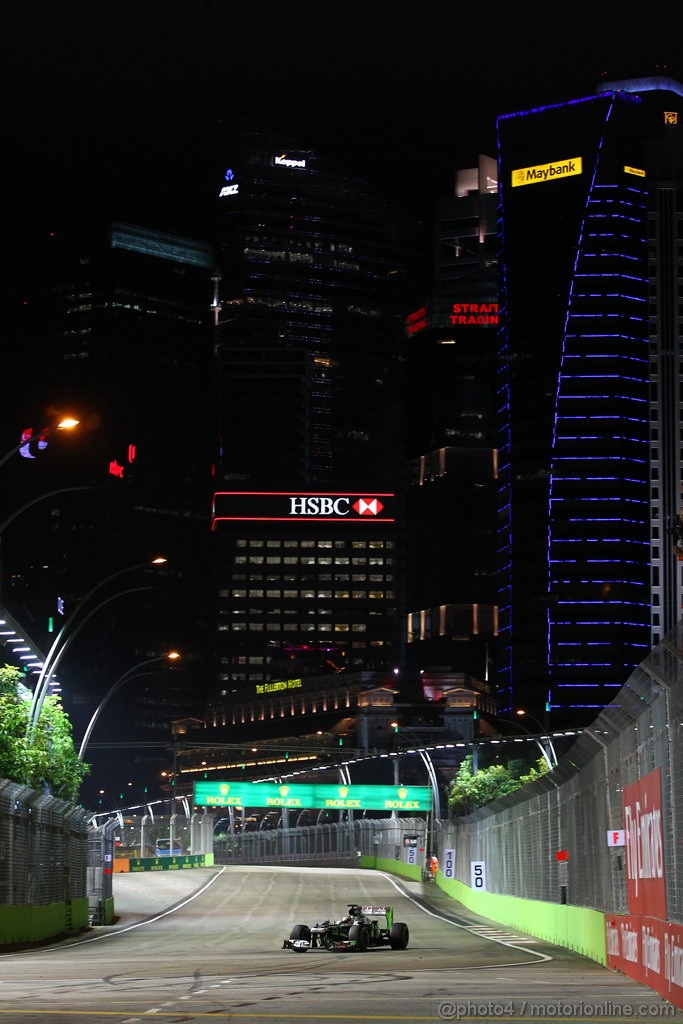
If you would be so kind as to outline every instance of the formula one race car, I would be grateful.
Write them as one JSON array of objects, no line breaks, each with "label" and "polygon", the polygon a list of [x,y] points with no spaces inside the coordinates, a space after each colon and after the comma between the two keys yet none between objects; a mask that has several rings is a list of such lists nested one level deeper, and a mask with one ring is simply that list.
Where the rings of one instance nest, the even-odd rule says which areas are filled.
[{"label": "formula one race car", "polygon": [[[289,938],[284,940],[282,948],[302,952],[312,948],[323,948],[335,951],[354,951],[365,952],[368,948],[388,945],[393,949],[404,949],[408,946],[409,930],[407,924],[393,921],[393,908],[389,906],[370,906],[350,904],[346,915],[339,921],[326,920],[311,927],[300,923],[293,927]],[[384,918],[385,926],[381,925],[378,918]]]}]

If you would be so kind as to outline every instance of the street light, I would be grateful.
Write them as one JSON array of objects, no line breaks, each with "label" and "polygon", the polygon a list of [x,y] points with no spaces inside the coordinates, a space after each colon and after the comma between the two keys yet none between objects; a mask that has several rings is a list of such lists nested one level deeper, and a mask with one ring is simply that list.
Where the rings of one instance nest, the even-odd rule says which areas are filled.
[{"label": "street light", "polygon": [[552,762],[549,767],[553,767],[557,765],[558,761],[557,755],[553,744],[548,732],[547,725],[543,725],[536,717],[532,715],[525,709],[517,709],[514,714],[519,717],[528,717],[538,725],[540,730],[544,734],[543,739],[547,745],[547,749],[552,753]]},{"label": "street light", "polygon": [[0,600],[2,600],[3,584],[3,568],[2,564],[3,552],[3,542],[4,534],[9,525],[17,518],[26,511],[35,505],[48,498],[75,491],[90,490],[94,489],[94,485],[81,485],[52,490],[33,498],[9,514],[0,524]]},{"label": "street light", "polygon": [[[518,717],[527,716],[537,723],[543,735],[543,739],[547,745],[546,747],[539,738],[517,720],[517,725],[528,735],[532,737],[541,751],[549,769],[554,768],[558,763],[557,755],[546,728],[536,719],[524,709],[517,709],[514,715]],[[513,721],[513,719],[504,719],[508,721]],[[505,716],[496,716],[500,718]]]},{"label": "street light", "polygon": [[38,722],[44,700],[49,688],[50,682],[65,651],[76,634],[94,613],[107,603],[117,598],[144,588],[137,588],[115,594],[96,605],[73,630],[71,636],[67,636],[74,620],[79,614],[82,608],[95,593],[114,579],[124,574],[143,568],[148,568],[150,564],[155,565],[166,564],[167,559],[160,556],[150,562],[140,563],[112,573],[92,587],[76,606],[62,627],[49,650],[34,690],[29,714],[26,737],[30,738]]},{"label": "street light", "polygon": [[[56,430],[70,430],[79,425],[79,420],[72,417],[65,417],[53,427],[46,427],[39,431],[37,437],[44,439]],[[22,436],[22,439],[11,448],[0,460],[0,469],[18,452],[29,444],[32,435],[28,433],[28,436]]]},{"label": "street light", "polygon": [[121,675],[110,688],[100,702],[92,716],[85,731],[79,750],[79,758],[83,757],[95,725],[104,707],[115,692],[125,683],[131,679],[142,675],[146,675],[150,673],[139,672],[139,670],[153,663],[161,661],[177,661],[181,656],[178,652],[173,650],[163,655],[152,658],[139,663]]}]

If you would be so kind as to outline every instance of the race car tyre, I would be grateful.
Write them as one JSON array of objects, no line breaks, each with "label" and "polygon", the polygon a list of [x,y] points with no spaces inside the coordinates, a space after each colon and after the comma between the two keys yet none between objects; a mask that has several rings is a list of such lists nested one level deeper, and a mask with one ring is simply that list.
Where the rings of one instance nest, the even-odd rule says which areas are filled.
[{"label": "race car tyre", "polygon": [[348,937],[350,942],[355,942],[355,951],[365,952],[368,948],[369,944],[369,936],[367,928],[362,925],[352,925],[349,930]]},{"label": "race car tyre", "polygon": [[311,932],[309,926],[302,924],[297,924],[292,929],[290,936],[290,940],[302,939],[310,942],[311,938]]},{"label": "race car tyre", "polygon": [[396,922],[391,927],[389,935],[389,941],[392,949],[403,949],[407,948],[409,940],[409,930],[407,924]]}]

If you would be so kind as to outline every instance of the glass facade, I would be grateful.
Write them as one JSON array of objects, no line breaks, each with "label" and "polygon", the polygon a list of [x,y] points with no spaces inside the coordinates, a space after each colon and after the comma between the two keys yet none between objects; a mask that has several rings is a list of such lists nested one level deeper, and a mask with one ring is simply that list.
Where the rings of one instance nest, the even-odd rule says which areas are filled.
[{"label": "glass facade", "polygon": [[219,641],[222,652],[219,674],[221,690],[228,693],[249,683],[279,676],[338,673],[354,663],[383,665],[393,648],[396,601],[396,568],[394,540],[366,536],[368,528],[347,526],[323,538],[321,528],[314,538],[291,537],[289,532],[247,532],[243,529],[222,543],[226,584],[219,592]]},{"label": "glass facade", "polygon": [[[249,133],[233,142],[227,167],[216,187],[220,241],[214,297],[217,425],[220,442],[216,468],[217,487],[260,494],[283,489],[295,493],[351,490],[365,494],[396,490],[403,449],[404,318],[420,289],[421,227],[363,182],[316,153],[260,133]],[[334,673],[347,667],[378,668],[394,662],[397,630],[397,539],[395,522],[356,525],[291,521],[284,527],[218,519],[214,531],[218,592],[218,653],[221,688],[229,693],[249,682],[295,674]]]},{"label": "glass facade", "polygon": [[221,448],[218,471],[222,481],[247,480],[269,487],[296,487],[334,482],[335,486],[394,489],[401,431],[403,353],[402,320],[419,288],[418,271],[422,235],[420,227],[368,186],[310,150],[295,149],[270,136],[251,134],[234,144],[223,182],[217,184],[221,244],[216,299],[216,368]]},{"label": "glass facade", "polygon": [[495,375],[497,354],[498,304],[496,243],[497,237],[497,167],[494,159],[481,155],[477,167],[457,171],[454,196],[436,203],[434,289],[422,306],[408,314],[406,322],[408,379],[407,440],[409,485],[406,496],[406,664],[414,670],[437,665],[464,672],[480,680],[488,679],[495,649],[496,621],[496,574],[495,551],[496,521]]},{"label": "glass facade", "polygon": [[[650,647],[652,594],[651,549],[651,477],[659,472],[651,450],[652,421],[668,415],[650,399],[652,307],[648,305],[648,229],[658,177],[646,144],[656,135],[657,108],[667,105],[624,89],[606,89],[595,96],[498,119],[501,186],[501,312],[499,401],[501,436],[499,517],[501,666],[499,681],[502,707],[523,700],[578,720],[592,718],[609,702]],[[680,492],[680,471],[668,475]]]}]

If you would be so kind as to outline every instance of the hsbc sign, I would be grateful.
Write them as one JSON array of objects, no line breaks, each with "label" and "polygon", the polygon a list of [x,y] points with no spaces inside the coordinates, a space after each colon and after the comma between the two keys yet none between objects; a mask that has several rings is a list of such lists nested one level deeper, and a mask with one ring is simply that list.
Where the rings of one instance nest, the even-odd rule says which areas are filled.
[{"label": "hsbc sign", "polygon": [[377,516],[384,508],[383,503],[376,497],[359,498],[354,502],[350,497],[309,496],[305,497],[290,497],[290,514],[296,516],[330,516],[339,517],[349,515],[352,511],[361,516]]},{"label": "hsbc sign", "polygon": [[218,492],[214,497],[213,529],[221,521],[268,520],[275,521],[360,522],[395,522],[393,510],[394,494],[353,493],[349,494],[272,492]]}]

